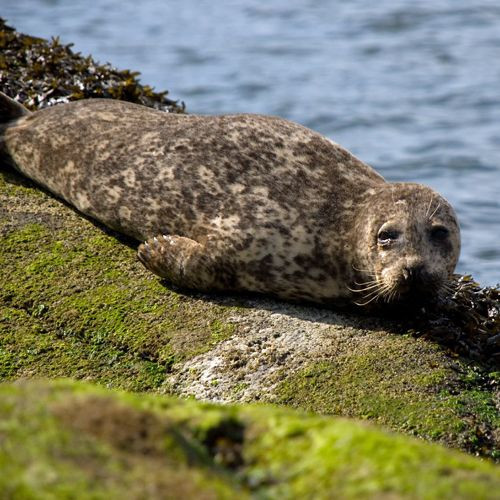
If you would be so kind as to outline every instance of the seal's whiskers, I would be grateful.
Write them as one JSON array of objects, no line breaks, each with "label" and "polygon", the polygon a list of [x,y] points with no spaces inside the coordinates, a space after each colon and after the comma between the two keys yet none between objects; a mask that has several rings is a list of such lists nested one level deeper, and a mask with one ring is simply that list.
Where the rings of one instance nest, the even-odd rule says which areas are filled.
[{"label": "seal's whiskers", "polygon": [[375,300],[377,300],[381,297],[386,297],[388,293],[392,290],[392,286],[389,284],[382,284],[378,283],[376,287],[368,293],[361,298],[366,302],[355,302],[355,304],[360,306],[364,306],[370,303]]},{"label": "seal's whiskers", "polygon": [[436,208],[428,218],[428,220],[431,220],[435,214],[436,214],[439,209],[441,205],[441,203],[438,203],[437,207]]},{"label": "seal's whiskers", "polygon": [[427,209],[425,213],[425,218],[427,219],[430,217],[428,217],[431,212],[432,203],[433,199],[433,198],[431,195]]},{"label": "seal's whiskers", "polygon": [[352,288],[348,286],[347,287],[350,291],[358,293],[373,289],[374,288],[380,288],[380,284],[378,280],[373,280],[365,282],[362,283],[354,282],[354,284],[364,288]]},{"label": "seal's whiskers", "polygon": [[[379,289],[371,292],[364,297],[364,299],[370,299],[368,300],[364,302],[355,302],[356,305],[361,306],[365,306],[369,304],[374,301],[378,300],[380,297],[384,297],[386,294],[391,288],[391,286],[386,284],[387,285],[384,285]],[[369,297],[372,295],[374,295],[370,298]]]},{"label": "seal's whiskers", "polygon": [[376,273],[372,270],[368,269],[364,269],[358,268],[353,265],[352,264],[352,268],[356,271],[365,273],[369,276],[371,277],[375,277],[376,275]]}]

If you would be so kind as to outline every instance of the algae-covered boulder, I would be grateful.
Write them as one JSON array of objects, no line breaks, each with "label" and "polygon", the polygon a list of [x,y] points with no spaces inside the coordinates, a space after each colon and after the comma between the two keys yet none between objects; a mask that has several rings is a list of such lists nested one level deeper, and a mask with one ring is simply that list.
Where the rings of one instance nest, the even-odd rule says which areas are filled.
[{"label": "algae-covered boulder", "polygon": [[217,406],[163,397],[125,394],[74,382],[27,382],[0,385],[0,497],[5,498],[247,498],[385,498],[494,499],[500,487],[500,471],[492,464],[413,439],[384,432],[358,422],[314,416],[263,406]]},{"label": "algae-covered boulder", "polygon": [[225,402],[260,400],[284,404],[320,413],[371,419],[393,429],[413,434],[487,456],[498,456],[497,382],[494,372],[457,356],[433,341],[395,330],[393,322],[344,314],[307,305],[291,305],[263,298],[188,294],[173,290],[143,269],[135,257],[135,242],[126,241],[105,231],[14,173],[5,169],[0,175],[0,377],[5,380],[33,377],[70,377],[95,381],[104,385],[138,391],[166,392]]},{"label": "algae-covered boulder", "polygon": [[[0,164],[0,380],[67,377],[91,381],[111,389],[189,396],[226,403],[263,401],[316,413],[369,420],[384,427],[490,458],[499,458],[498,357],[500,310],[498,289],[482,289],[464,278],[458,282],[455,297],[405,318],[368,317],[359,311],[341,312],[304,304],[294,305],[254,296],[212,295],[175,290],[146,271],[135,258],[136,243],[93,223],[5,166]],[[21,384],[2,387],[0,421],[0,465],[10,464],[1,487],[29,498],[38,489],[71,497],[76,488],[90,488],[97,477],[100,482],[96,497],[127,492],[140,497],[186,483],[185,490],[173,490],[177,496],[223,497],[250,491],[272,496],[329,496],[340,487],[345,496],[451,496],[477,492],[477,498],[487,498],[495,482],[492,466],[450,452],[345,421],[252,407],[215,407],[149,396],[118,396],[82,385]],[[223,421],[223,440],[216,447],[203,433],[205,424]],[[417,473],[426,477],[421,490],[413,478]],[[10,32],[0,43],[19,39]],[[138,429],[128,429],[129,419]],[[6,81],[3,66],[0,84]],[[356,463],[356,456],[370,456]]]}]

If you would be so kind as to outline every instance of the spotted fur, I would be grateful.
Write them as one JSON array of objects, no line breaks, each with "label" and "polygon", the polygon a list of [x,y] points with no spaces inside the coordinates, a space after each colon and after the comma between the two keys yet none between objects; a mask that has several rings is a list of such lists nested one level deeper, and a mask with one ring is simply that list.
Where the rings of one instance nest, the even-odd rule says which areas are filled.
[{"label": "spotted fur", "polygon": [[[176,284],[201,289],[250,290],[290,299],[333,302],[344,299],[364,302],[374,296],[363,291],[370,283],[368,292],[386,290],[378,297],[398,299],[408,287],[402,277],[421,260],[430,270],[423,281],[438,290],[455,267],[459,249],[459,230],[453,210],[443,198],[428,188],[417,184],[389,184],[370,167],[341,147],[312,130],[277,117],[243,114],[239,115],[207,116],[170,114],[124,102],[96,99],[55,106],[27,115],[12,107],[2,134],[3,153],[15,168],[86,214],[109,227],[146,243],[139,247],[139,258],[150,270]],[[381,225],[392,219],[399,221],[404,236],[396,247],[381,249],[376,237]],[[431,226],[439,223],[450,229],[447,245],[432,245],[426,236]],[[9,107],[7,96],[0,96],[0,111]],[[429,204],[435,213],[422,213]]]}]

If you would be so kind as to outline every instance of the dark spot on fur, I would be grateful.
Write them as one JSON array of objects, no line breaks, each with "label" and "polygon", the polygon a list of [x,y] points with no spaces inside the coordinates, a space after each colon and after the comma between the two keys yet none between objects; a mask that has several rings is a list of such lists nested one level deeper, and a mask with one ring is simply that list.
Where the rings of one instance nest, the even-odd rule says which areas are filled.
[{"label": "dark spot on fur", "polygon": [[247,249],[252,243],[254,241],[254,237],[252,235],[248,235],[244,237],[241,240],[234,244],[234,246],[235,250],[240,251]]},{"label": "dark spot on fur", "polygon": [[304,255],[299,255],[295,256],[294,259],[293,259],[296,264],[300,266],[305,266],[306,264],[310,259],[310,257]]}]

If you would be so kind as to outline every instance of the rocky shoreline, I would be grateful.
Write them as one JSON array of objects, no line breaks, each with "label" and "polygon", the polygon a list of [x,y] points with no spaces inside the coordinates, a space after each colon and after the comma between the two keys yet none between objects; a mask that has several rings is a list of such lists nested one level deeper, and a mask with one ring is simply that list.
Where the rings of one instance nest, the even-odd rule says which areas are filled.
[{"label": "rocky shoreline", "polygon": [[[457,277],[456,295],[426,309],[387,318],[361,316],[358,311],[334,311],[307,305],[294,305],[259,297],[194,294],[175,290],[148,274],[135,259],[135,243],[96,225],[3,165],[0,169],[0,375],[3,382],[0,425],[0,464],[11,464],[11,473],[0,478],[0,492],[25,494],[25,498],[37,498],[60,487],[73,492],[68,473],[78,460],[96,464],[106,460],[122,465],[101,475],[94,464],[79,474],[81,486],[117,497],[127,484],[136,497],[163,498],[162,491],[171,487],[158,478],[167,469],[192,493],[218,499],[239,493],[290,498],[306,496],[326,497],[334,492],[355,498],[371,496],[470,498],[493,498],[500,485],[500,471],[488,461],[500,459],[499,372],[500,290],[480,287],[467,277]],[[84,97],[122,98],[174,112],[183,112],[185,107],[140,84],[135,73],[100,65],[54,40],[49,42],[18,33],[1,22],[0,27],[0,90],[35,108]],[[488,459],[484,461],[387,431],[414,436]],[[236,404],[220,407],[184,400],[180,396]],[[62,377],[93,382],[96,386],[33,379],[58,379]],[[121,442],[101,432],[102,428],[124,431]],[[176,444],[161,450],[156,443],[171,435]],[[70,453],[57,426],[62,417],[64,434],[75,451]],[[144,431],[129,430],[129,422],[146,422]],[[276,405],[265,409],[245,404],[257,401]],[[49,454],[50,446],[57,448],[57,460]],[[423,468],[429,472],[429,481],[422,480]],[[26,435],[35,442],[33,450],[27,444]],[[127,467],[132,467],[136,475],[127,477]],[[16,429],[7,436],[1,429]],[[155,486],[148,490],[143,478]],[[120,389],[138,394],[125,396]],[[304,416],[303,410],[320,416]],[[349,423],[338,416],[356,419]]]}]

